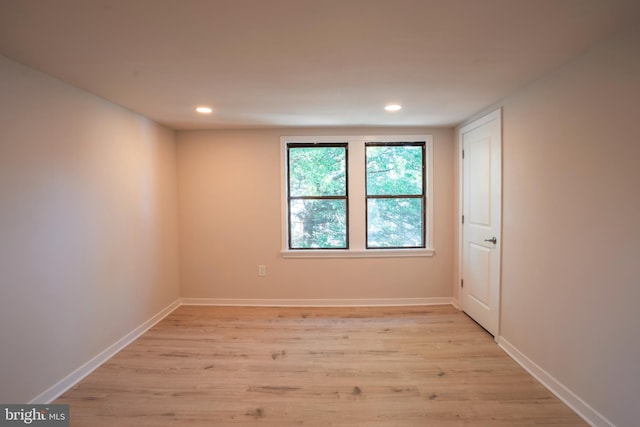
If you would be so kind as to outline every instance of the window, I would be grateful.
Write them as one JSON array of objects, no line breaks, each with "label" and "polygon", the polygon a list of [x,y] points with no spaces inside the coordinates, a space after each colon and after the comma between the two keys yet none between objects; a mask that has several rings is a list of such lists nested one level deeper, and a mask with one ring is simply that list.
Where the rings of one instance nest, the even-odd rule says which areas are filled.
[{"label": "window", "polygon": [[287,145],[288,209],[288,245],[290,249],[348,249],[348,223],[347,174],[347,144],[299,144],[293,143]]},{"label": "window", "polygon": [[281,137],[283,166],[282,253],[284,257],[334,257],[431,256],[434,252],[430,245],[433,240],[432,167],[432,137],[427,135],[405,135],[401,136]]},{"label": "window", "polygon": [[366,187],[367,209],[367,249],[392,248],[425,248],[424,233],[424,204],[425,200],[424,185],[424,142],[390,143],[374,143],[366,143]]}]

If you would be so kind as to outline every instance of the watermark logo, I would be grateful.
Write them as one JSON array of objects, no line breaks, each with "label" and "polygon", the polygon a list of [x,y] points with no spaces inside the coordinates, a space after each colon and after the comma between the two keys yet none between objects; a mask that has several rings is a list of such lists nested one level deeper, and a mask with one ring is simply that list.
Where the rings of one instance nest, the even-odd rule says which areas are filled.
[{"label": "watermark logo", "polygon": [[31,426],[48,427],[69,427],[69,405],[65,404],[37,405],[31,404],[23,405],[14,404],[10,405],[0,405],[0,427],[9,426],[23,426],[27,425]]}]

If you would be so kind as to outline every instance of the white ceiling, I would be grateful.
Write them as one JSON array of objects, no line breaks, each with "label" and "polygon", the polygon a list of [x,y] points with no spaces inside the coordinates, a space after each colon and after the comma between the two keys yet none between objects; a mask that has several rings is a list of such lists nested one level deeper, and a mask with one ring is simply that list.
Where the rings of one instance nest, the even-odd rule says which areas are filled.
[{"label": "white ceiling", "polygon": [[[296,126],[408,125],[449,126],[458,123],[604,39],[640,22],[640,0],[0,0],[0,53],[175,129],[202,129],[240,127]],[[193,111],[198,104],[210,104],[215,110],[211,116],[201,116]],[[398,113],[387,113],[381,108],[388,102],[399,102],[405,107]]]}]

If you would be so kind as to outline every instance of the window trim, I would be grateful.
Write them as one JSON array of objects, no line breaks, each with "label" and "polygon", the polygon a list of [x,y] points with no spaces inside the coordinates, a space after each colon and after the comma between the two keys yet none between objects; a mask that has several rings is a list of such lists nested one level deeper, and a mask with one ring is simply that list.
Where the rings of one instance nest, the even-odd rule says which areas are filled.
[{"label": "window trim", "polygon": [[[283,258],[334,258],[427,257],[435,255],[434,243],[433,173],[434,169],[433,140],[432,135],[369,135],[325,136],[281,136],[281,254]],[[348,159],[347,172],[349,177],[347,191],[349,196],[348,221],[349,249],[288,249],[288,202],[287,143],[344,143],[348,144]],[[408,142],[406,141],[425,142],[425,190],[426,205],[424,211],[425,248],[376,248],[366,249],[366,186],[365,143],[370,142]]]}]

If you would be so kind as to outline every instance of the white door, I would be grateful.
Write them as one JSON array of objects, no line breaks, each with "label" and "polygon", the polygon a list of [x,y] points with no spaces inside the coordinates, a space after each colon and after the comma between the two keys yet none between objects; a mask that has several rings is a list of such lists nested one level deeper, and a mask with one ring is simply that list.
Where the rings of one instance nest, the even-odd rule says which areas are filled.
[{"label": "white door", "polygon": [[462,223],[461,301],[462,309],[494,336],[498,336],[500,304],[501,242],[501,111],[498,110],[460,129],[459,138],[463,150],[462,171]]}]

